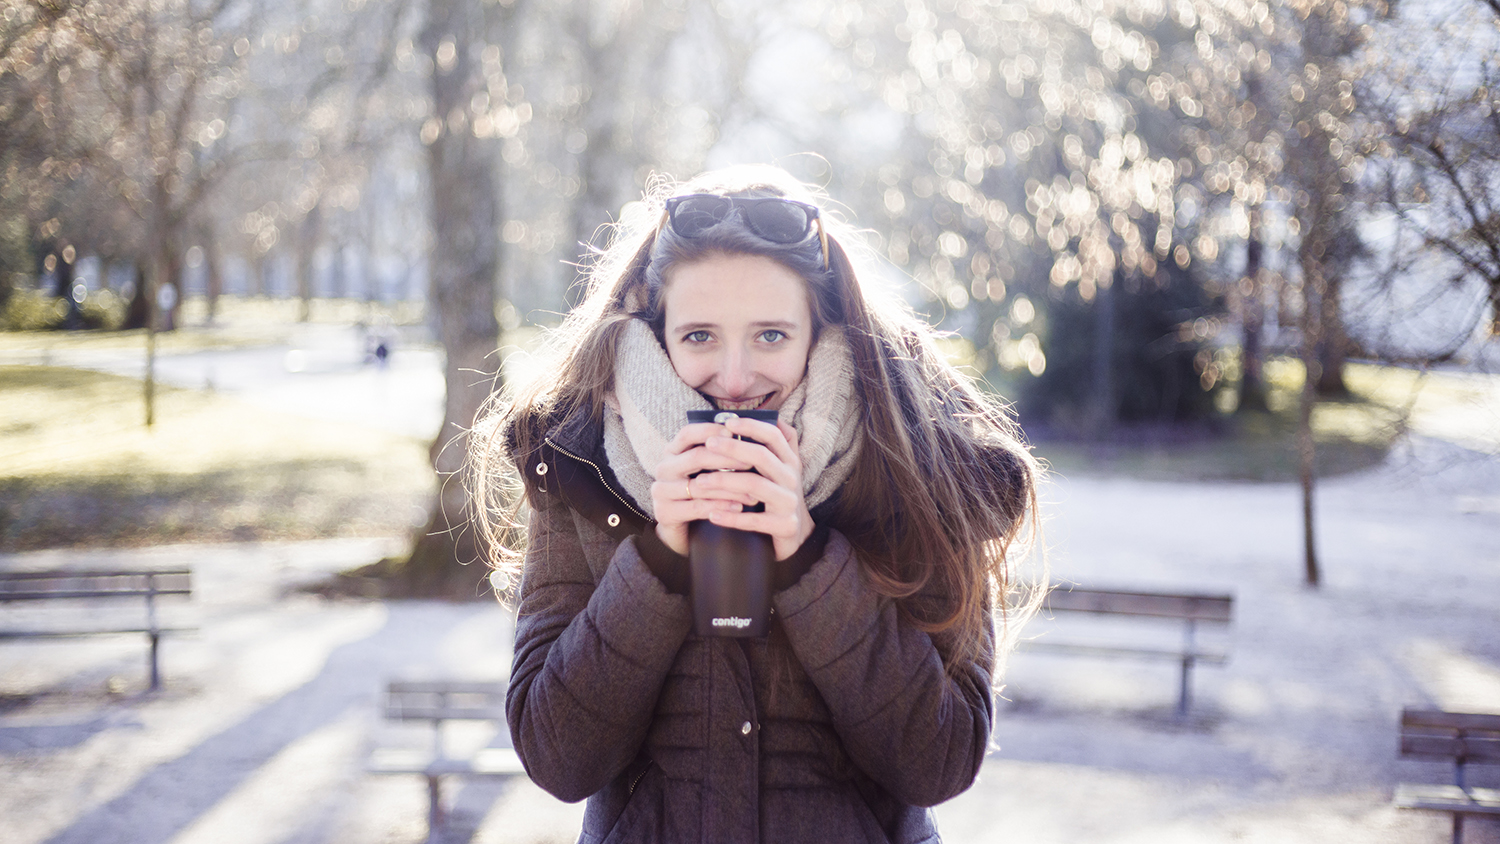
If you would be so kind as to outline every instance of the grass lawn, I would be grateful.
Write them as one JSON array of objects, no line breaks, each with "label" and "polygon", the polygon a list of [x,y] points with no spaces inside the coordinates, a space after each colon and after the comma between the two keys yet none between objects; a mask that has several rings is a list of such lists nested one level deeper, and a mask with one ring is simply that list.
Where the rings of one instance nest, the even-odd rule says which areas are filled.
[{"label": "grass lawn", "polygon": [[[1346,370],[1346,381],[1353,395],[1348,401],[1322,401],[1315,407],[1313,422],[1319,476],[1335,475],[1372,467],[1382,461],[1398,438],[1408,431],[1451,441],[1482,454],[1500,456],[1500,376],[1442,372],[1425,374],[1402,368],[1351,362]],[[1283,482],[1297,479],[1296,429],[1297,403],[1303,381],[1303,369],[1296,359],[1282,358],[1267,363],[1269,412],[1230,415],[1195,432],[1150,430],[1125,431],[1111,443],[1038,442],[1036,453],[1060,476],[1126,475],[1155,480],[1230,480]]]},{"label": "grass lawn", "polygon": [[141,381],[75,369],[34,366],[0,366],[0,551],[15,551],[45,547],[404,534],[424,524],[435,484],[427,459],[426,443],[396,435],[266,411],[229,397],[206,392],[157,387],[156,425],[145,428]]},{"label": "grass lawn", "polygon": [[[50,366],[0,365],[0,552],[48,547],[407,534],[425,525],[435,486],[424,442],[363,428],[281,414],[216,393],[158,387],[156,426],[145,428],[141,383],[134,379]],[[1296,479],[1295,420],[1303,370],[1292,358],[1268,363],[1269,413],[1229,415],[1196,431],[1149,429],[1126,431],[1107,444],[1041,440],[1036,451],[1060,476],[1121,475],[1162,480],[1292,481]],[[1345,374],[1355,397],[1348,401],[1320,403],[1314,417],[1321,475],[1354,471],[1378,464],[1406,430],[1450,440],[1482,454],[1500,455],[1500,376],[1416,371],[1352,363]],[[185,302],[182,329],[159,336],[162,352],[284,342],[296,326],[296,301],[226,299],[214,324],[205,325],[201,299]],[[142,349],[140,332],[0,332],[0,362],[45,362],[35,351],[51,349]],[[314,301],[313,320],[343,324],[380,318],[407,325],[421,316],[357,303]]]},{"label": "grass lawn", "polygon": [[[207,321],[207,302],[201,295],[186,298],[179,309],[177,330],[156,334],[157,351],[162,354],[283,343],[287,343],[299,326],[300,299],[221,296],[214,321]],[[91,351],[145,351],[146,333],[144,329],[125,330],[67,331],[0,331],[0,360],[13,353],[33,354],[84,349]],[[420,302],[375,303],[343,299],[313,299],[308,322],[341,325],[385,323],[398,326],[420,325],[424,317]]]}]

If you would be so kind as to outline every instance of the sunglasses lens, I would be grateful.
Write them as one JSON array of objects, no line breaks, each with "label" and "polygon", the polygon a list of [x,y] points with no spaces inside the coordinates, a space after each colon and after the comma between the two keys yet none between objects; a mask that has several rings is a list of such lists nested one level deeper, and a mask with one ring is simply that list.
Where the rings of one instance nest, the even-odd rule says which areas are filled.
[{"label": "sunglasses lens", "polygon": [[731,207],[730,201],[724,197],[702,196],[687,197],[676,203],[672,210],[671,221],[674,229],[681,235],[687,237],[696,237],[723,220],[727,215]]},{"label": "sunglasses lens", "polygon": [[799,242],[807,235],[811,220],[809,213],[805,208],[787,201],[772,199],[768,200],[746,203],[745,209],[747,222],[755,233],[766,240],[786,244]]}]

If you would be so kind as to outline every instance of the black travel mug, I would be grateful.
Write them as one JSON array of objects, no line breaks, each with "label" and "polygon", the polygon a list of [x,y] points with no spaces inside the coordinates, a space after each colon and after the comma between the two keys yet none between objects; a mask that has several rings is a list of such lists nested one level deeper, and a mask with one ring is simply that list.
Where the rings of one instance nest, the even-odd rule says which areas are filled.
[{"label": "black travel mug", "polygon": [[[705,519],[689,523],[689,551],[695,631],[701,636],[738,637],[764,637],[769,629],[772,568],[775,558],[773,540],[766,534],[723,527]],[[778,412],[759,410],[735,411],[688,411],[688,423],[721,421],[723,416],[739,416],[776,424]]]}]

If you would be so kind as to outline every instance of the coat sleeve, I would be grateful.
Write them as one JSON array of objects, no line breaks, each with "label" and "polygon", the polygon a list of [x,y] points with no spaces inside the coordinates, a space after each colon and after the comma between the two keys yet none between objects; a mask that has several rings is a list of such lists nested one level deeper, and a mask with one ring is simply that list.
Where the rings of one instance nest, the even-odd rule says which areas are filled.
[{"label": "coat sleeve", "polygon": [[530,521],[530,543],[522,575],[514,657],[506,705],[508,725],[517,751],[533,781],[563,801],[581,801],[606,786],[634,759],[648,731],[661,686],[692,624],[687,599],[669,593],[643,563],[632,538],[620,543],[597,586],[584,554],[584,541],[570,509],[554,496],[541,495]]},{"label": "coat sleeve", "polygon": [[933,806],[962,792],[973,783],[987,750],[993,714],[992,671],[993,627],[988,624],[980,658],[946,671],[943,652],[932,636],[901,619],[895,601],[872,590],[846,537],[833,530],[823,556],[796,585],[774,596],[775,606],[796,655],[831,711],[835,728],[853,762],[897,799],[915,806]]}]

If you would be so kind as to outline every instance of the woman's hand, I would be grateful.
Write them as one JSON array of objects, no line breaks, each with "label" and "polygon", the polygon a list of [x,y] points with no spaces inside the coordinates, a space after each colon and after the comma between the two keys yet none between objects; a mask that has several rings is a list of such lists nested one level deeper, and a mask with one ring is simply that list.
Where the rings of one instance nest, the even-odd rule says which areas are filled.
[{"label": "woman's hand", "polygon": [[[801,468],[796,431],[784,423],[772,424],[738,416],[721,424],[701,423],[684,426],[667,446],[668,455],[657,467],[652,493],[659,539],[679,554],[688,554],[687,523],[702,519],[735,529],[764,533],[772,537],[776,559],[791,557],[815,528],[801,489]],[[764,502],[765,512],[743,512],[743,507]],[[734,439],[735,434],[749,439]]]}]

